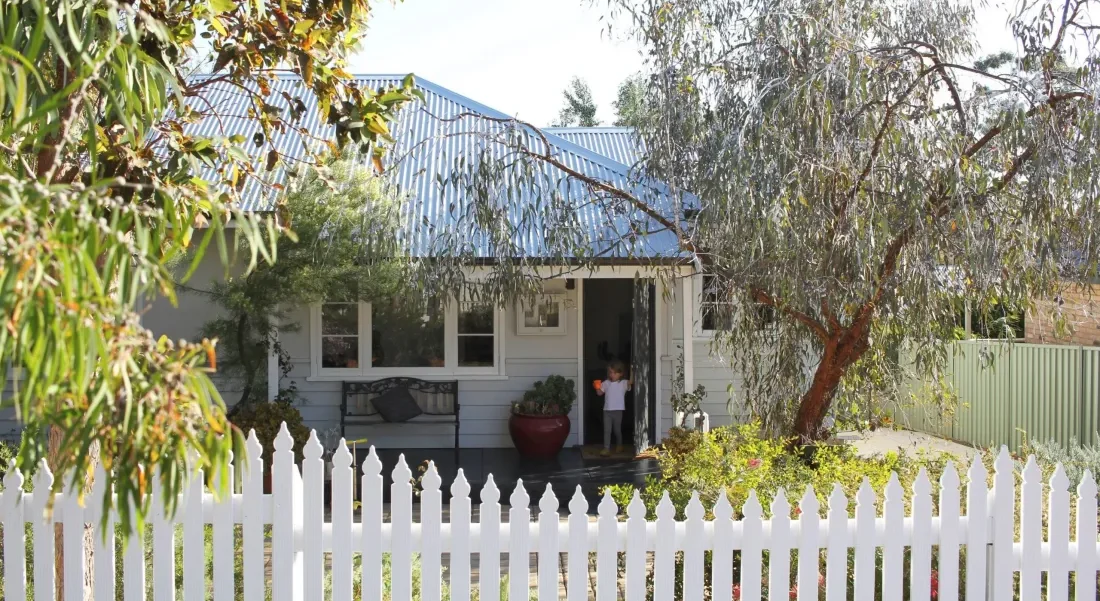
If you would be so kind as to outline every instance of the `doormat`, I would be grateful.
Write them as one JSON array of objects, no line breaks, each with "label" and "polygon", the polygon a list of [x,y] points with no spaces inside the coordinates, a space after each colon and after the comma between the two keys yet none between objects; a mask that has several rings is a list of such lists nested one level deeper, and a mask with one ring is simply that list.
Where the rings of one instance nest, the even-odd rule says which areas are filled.
[{"label": "doormat", "polygon": [[651,450],[648,450],[640,455],[635,455],[632,447],[623,446],[621,452],[617,452],[613,446],[609,456],[602,456],[603,446],[598,444],[593,445],[586,445],[582,447],[582,458],[590,460],[632,460],[652,457]]}]

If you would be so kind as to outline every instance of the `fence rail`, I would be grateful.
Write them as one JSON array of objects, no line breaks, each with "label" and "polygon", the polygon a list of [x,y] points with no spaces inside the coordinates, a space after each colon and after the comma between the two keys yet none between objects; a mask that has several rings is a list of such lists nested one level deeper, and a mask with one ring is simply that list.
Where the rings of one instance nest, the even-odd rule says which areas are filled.
[{"label": "fence rail", "polygon": [[1074,440],[1087,444],[1100,444],[1097,434],[1100,429],[1100,348],[979,341],[957,342],[948,363],[946,378],[957,395],[960,405],[956,414],[947,420],[938,408],[923,406],[903,410],[902,422],[911,428],[977,446],[1008,445],[1011,450],[1018,451],[1025,440],[1056,441],[1066,446]]},{"label": "fence rail", "polygon": [[[204,534],[207,524],[213,529],[212,594],[216,601],[235,599],[235,526],[242,525],[243,600],[265,599],[265,525],[271,525],[271,598],[275,601],[321,600],[328,580],[334,601],[350,601],[360,583],[362,599],[382,599],[384,588],[392,601],[442,601],[445,557],[449,560],[449,599],[470,601],[472,557],[480,559],[479,600],[500,601],[500,557],[508,556],[508,600],[529,600],[533,575],[538,599],[559,599],[559,554],[566,554],[567,600],[588,599],[589,557],[595,556],[595,600],[644,601],[651,589],[654,601],[720,599],[787,601],[793,594],[799,601],[856,599],[919,600],[1040,599],[1068,601],[1071,584],[1076,601],[1097,599],[1097,487],[1087,471],[1071,500],[1070,483],[1060,465],[1046,488],[1033,458],[1024,468],[1018,497],[1014,462],[1004,448],[996,460],[991,490],[984,465],[977,459],[969,466],[965,488],[954,466],[947,465],[936,490],[924,471],[917,476],[908,504],[895,474],[886,486],[880,515],[875,492],[865,480],[855,497],[854,513],[839,484],[831,491],[823,518],[816,491],[808,487],[794,508],[780,489],[766,514],[754,492],[737,511],[722,494],[709,513],[695,494],[680,520],[666,493],[651,522],[637,494],[625,509],[625,522],[610,495],[599,501],[595,522],[588,518],[589,505],[579,490],[568,502],[568,516],[559,514],[560,502],[549,487],[538,501],[535,521],[527,492],[521,484],[511,492],[507,523],[501,523],[500,491],[490,477],[481,491],[480,521],[472,521],[471,487],[460,472],[450,487],[449,521],[444,522],[442,480],[431,465],[421,481],[419,521],[414,521],[412,472],[402,459],[391,474],[389,520],[384,519],[382,466],[373,449],[362,467],[362,504],[356,521],[351,453],[342,443],[333,458],[331,520],[325,521],[322,450],[315,433],[306,446],[301,470],[295,463],[285,426],[275,443],[272,494],[264,494],[260,444],[251,435],[242,493],[215,498],[204,489],[202,472],[196,472],[175,516],[165,516],[163,499],[155,498],[152,520],[152,588],[155,601],[175,599],[177,526],[182,526],[182,601],[198,601],[208,598]],[[5,478],[0,510],[4,531],[4,598],[26,599],[28,575],[33,577],[36,601],[54,600],[54,523],[63,524],[65,582],[84,581],[84,524],[99,526],[105,475],[100,471],[86,507],[71,492],[61,496],[50,519],[42,518],[53,478],[45,464],[34,475],[34,492],[23,492],[23,475],[12,469]],[[95,599],[112,600],[119,585],[126,601],[145,599],[145,537],[131,536],[120,559],[97,532],[95,539]],[[33,524],[33,574],[27,575],[25,524]],[[65,601],[82,600],[80,587],[65,586]],[[419,556],[420,589],[413,590],[414,555]],[[361,555],[361,583],[354,582],[353,559]],[[383,582],[383,554],[390,554],[389,582]],[[115,560],[122,559],[123,582],[115,582]],[[533,572],[528,558],[537,556]]]}]

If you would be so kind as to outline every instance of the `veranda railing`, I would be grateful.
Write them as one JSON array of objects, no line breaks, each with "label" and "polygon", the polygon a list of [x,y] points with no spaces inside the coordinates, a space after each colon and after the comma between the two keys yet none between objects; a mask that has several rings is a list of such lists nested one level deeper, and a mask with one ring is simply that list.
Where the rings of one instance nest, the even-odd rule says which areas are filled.
[{"label": "veranda railing", "polygon": [[[905,589],[910,599],[959,600],[961,576],[965,575],[964,599],[1034,599],[1067,600],[1073,573],[1076,600],[1096,600],[1097,544],[1097,492],[1092,476],[1087,472],[1075,492],[1072,531],[1070,483],[1060,467],[1049,482],[1047,527],[1040,470],[1031,459],[1024,470],[1018,499],[1013,462],[1005,449],[996,460],[992,490],[981,461],[972,462],[964,489],[954,466],[948,465],[938,484],[938,516],[933,513],[933,485],[923,471],[914,484],[909,512],[895,475],[886,487],[882,515],[877,514],[875,493],[865,481],[855,498],[854,514],[838,484],[832,489],[824,519],[812,488],[799,500],[796,520],[783,490],[775,497],[767,514],[753,493],[738,513],[722,495],[709,518],[697,495],[692,498],[681,521],[666,494],[651,522],[638,496],[626,508],[624,521],[610,495],[601,499],[594,522],[579,490],[568,503],[568,517],[559,514],[559,501],[549,487],[539,500],[534,522],[528,494],[520,484],[511,494],[507,524],[500,521],[500,492],[490,477],[480,492],[480,521],[472,521],[471,487],[460,473],[450,487],[449,519],[444,521],[440,478],[433,465],[422,478],[420,521],[413,521],[413,474],[402,459],[391,473],[389,519],[384,521],[382,465],[372,450],[361,470],[362,507],[354,507],[352,456],[343,444],[333,458],[331,520],[325,522],[323,452],[315,434],[306,446],[301,471],[295,463],[286,427],[275,442],[272,494],[264,494],[260,444],[251,436],[242,492],[216,500],[204,489],[202,473],[195,474],[175,516],[165,516],[162,499],[155,498],[152,520],[152,588],[156,601],[175,599],[177,525],[182,525],[182,601],[207,599],[204,530],[213,526],[213,599],[234,600],[234,527],[242,525],[243,600],[262,601],[269,584],[272,601],[322,600],[326,579],[331,578],[332,601],[353,599],[353,555],[361,554],[362,599],[381,599],[384,584],[394,601],[412,600],[413,555],[420,555],[421,601],[440,601],[443,587],[442,558],[447,557],[451,601],[469,601],[472,556],[479,556],[480,601],[499,601],[500,556],[508,555],[508,599],[529,600],[530,554],[536,554],[536,589],[539,600],[559,598],[559,554],[565,554],[568,600],[588,599],[590,556],[594,553],[596,601],[613,601],[622,589],[627,601],[645,600],[650,586],[655,601],[674,599],[678,554],[682,553],[682,599],[703,600],[707,565],[712,598],[759,600],[764,582],[778,583],[767,591],[769,601],[789,600],[792,574],[799,601],[818,600],[820,573],[827,600],[849,599],[849,569],[854,569],[851,596],[858,601],[874,599],[901,601]],[[63,524],[65,582],[83,582],[83,523],[100,524],[103,472],[99,473],[85,507],[71,494],[61,495],[49,520],[42,518],[53,478],[45,464],[34,475],[34,493],[22,492],[23,476],[14,469],[7,474],[0,509],[4,532],[4,598],[24,600],[28,575],[33,578],[35,600],[54,600],[54,523]],[[95,599],[114,600],[119,584],[127,601],[145,599],[144,536],[131,536],[120,559],[97,532],[95,539]],[[25,524],[33,524],[33,574],[27,575]],[[271,583],[265,581],[265,526],[270,525]],[[383,553],[391,556],[390,582],[383,583]],[[65,600],[82,600],[80,587],[66,586]],[[123,582],[115,581],[115,562],[121,560]],[[937,556],[938,582],[932,579],[933,553]],[[881,550],[881,575],[876,584],[877,554]]]}]

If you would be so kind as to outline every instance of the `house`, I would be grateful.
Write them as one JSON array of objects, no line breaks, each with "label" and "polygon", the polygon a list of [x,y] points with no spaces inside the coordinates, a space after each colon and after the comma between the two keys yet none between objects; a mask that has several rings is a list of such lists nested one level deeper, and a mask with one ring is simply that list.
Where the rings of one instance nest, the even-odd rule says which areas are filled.
[{"label": "house", "polygon": [[[308,427],[324,430],[341,424],[347,384],[397,376],[457,383],[459,447],[511,447],[507,423],[511,404],[537,381],[558,373],[574,381],[578,392],[567,446],[600,441],[602,410],[588,382],[604,375],[608,358],[629,355],[651,374],[625,419],[641,447],[664,439],[675,418],[670,403],[674,369],[683,360],[687,390],[703,383],[709,392],[703,407],[714,426],[741,418],[727,409],[730,383],[736,384],[736,375],[710,352],[710,338],[721,320],[700,317],[713,307],[703,302],[703,283],[672,232],[625,208],[609,214],[587,200],[591,190],[565,187],[561,197],[578,204],[577,215],[588,250],[599,257],[593,269],[573,269],[570,257],[549,249],[552,243],[534,231],[511,241],[511,252],[525,253],[545,278],[544,296],[534,307],[522,302],[502,310],[457,302],[428,317],[416,353],[399,348],[402,338],[386,330],[385,307],[332,303],[294,309],[293,316],[301,328],[281,335],[281,344],[292,360],[292,371],[281,381],[271,377],[269,395],[293,382],[303,400],[299,407]],[[473,133],[487,124],[464,116],[474,114],[507,121],[509,116],[421,78],[417,81],[425,99],[403,110],[392,131],[397,141],[389,156],[394,166],[389,175],[409,196],[405,237],[413,253],[430,256],[433,237],[465,228],[463,199],[441,193],[437,183],[458,156],[475,156],[490,141]],[[578,172],[623,186],[647,186],[640,194],[660,194],[660,183],[638,184],[631,170],[640,155],[637,142],[628,128],[548,128],[542,131],[554,157]],[[203,295],[181,289],[177,307],[161,300],[145,308],[144,322],[155,332],[175,339],[196,337],[200,327],[219,310]],[[455,435],[430,426],[406,426],[370,433],[371,443],[381,447],[434,448],[455,445]],[[256,127],[233,108],[243,101],[232,89],[214,87],[210,98],[227,117],[202,121],[194,126],[209,135],[253,134]],[[187,287],[201,290],[223,274],[217,253],[208,253]],[[491,269],[494,248],[477,236],[469,242],[480,260],[470,266],[471,278]],[[257,187],[245,189],[242,208],[259,212],[272,210],[272,197]],[[308,95],[300,79],[287,74],[271,91],[271,97]],[[303,125],[319,137],[331,132],[311,105]],[[392,76],[361,76],[356,78],[363,87],[378,88],[401,81]],[[521,206],[501,205],[510,220],[530,218]],[[218,381],[223,397],[235,398],[232,382]],[[682,214],[669,204],[666,216]],[[283,152],[302,152],[291,144]],[[648,348],[635,342],[648,339]]]}]

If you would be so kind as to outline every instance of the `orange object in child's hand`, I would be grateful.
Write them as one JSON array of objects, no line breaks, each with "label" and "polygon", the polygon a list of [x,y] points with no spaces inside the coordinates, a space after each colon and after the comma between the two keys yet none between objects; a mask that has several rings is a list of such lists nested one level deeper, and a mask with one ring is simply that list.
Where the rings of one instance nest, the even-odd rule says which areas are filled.
[{"label": "orange object in child's hand", "polygon": [[600,380],[593,380],[593,385],[594,389],[598,391],[601,389],[602,381]]}]

